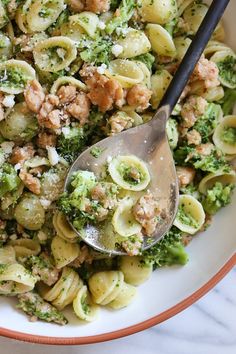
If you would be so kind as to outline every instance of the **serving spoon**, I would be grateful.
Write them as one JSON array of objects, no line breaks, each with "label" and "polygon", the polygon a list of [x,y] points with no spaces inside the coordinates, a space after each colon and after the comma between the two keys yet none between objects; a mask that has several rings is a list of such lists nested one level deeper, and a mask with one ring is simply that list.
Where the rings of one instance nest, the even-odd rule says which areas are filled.
[{"label": "serving spoon", "polygon": [[[148,188],[158,202],[159,207],[161,211],[161,218],[152,237],[144,237],[142,250],[146,250],[155,244],[168,232],[174,221],[178,207],[178,200],[179,192],[175,165],[166,134],[166,124],[168,119],[189,79],[215,28],[223,14],[230,0],[213,0],[211,5],[182,61],[169,86],[152,120],[142,125],[129,129],[114,136],[106,138],[93,145],[80,154],[71,167],[66,178],[64,189],[67,192],[71,179],[73,173],[79,170],[88,170],[94,172],[96,176],[100,176],[102,169],[108,160],[119,155],[135,155],[146,162],[151,176],[151,181]],[[107,231],[105,236],[99,227],[92,225],[87,225],[84,230],[83,234],[79,233],[68,219],[75,232],[89,245],[100,252],[104,252],[114,255],[122,255],[127,254],[117,244],[116,237]],[[98,159],[93,156],[93,148],[98,148],[102,152]]]}]

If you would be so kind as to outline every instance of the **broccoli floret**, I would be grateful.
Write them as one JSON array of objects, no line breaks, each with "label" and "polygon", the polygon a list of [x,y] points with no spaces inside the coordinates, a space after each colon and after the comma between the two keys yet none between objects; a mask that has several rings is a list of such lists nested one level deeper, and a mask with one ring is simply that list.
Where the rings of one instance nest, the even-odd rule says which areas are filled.
[{"label": "broccoli floret", "polygon": [[217,104],[211,103],[209,103],[205,112],[204,115],[199,118],[194,126],[194,130],[195,129],[200,133],[202,140],[203,143],[205,143],[209,140],[209,136],[213,133],[214,129],[215,129],[219,119],[221,110],[221,106]]},{"label": "broccoli floret", "polygon": [[155,245],[142,253],[143,258],[143,262],[147,264],[153,264],[154,268],[173,265],[177,264],[181,265],[185,265],[188,261],[188,256],[182,243],[182,232],[177,229],[174,225],[169,232]]},{"label": "broccoli floret", "polygon": [[207,190],[207,192],[206,196],[202,199],[202,204],[206,212],[212,215],[216,213],[219,209],[225,206],[230,203],[231,199],[232,190],[234,189],[234,185],[232,184],[225,186],[221,183],[220,182],[216,182],[214,186],[210,189]]},{"label": "broccoli floret", "polygon": [[54,322],[58,324],[63,325],[67,324],[68,322],[65,316],[58,310],[53,306],[42,299],[39,295],[34,292],[30,292],[18,295],[19,304],[16,306],[21,309],[29,315],[34,316],[39,319],[48,322]]},{"label": "broccoli floret", "polygon": [[85,134],[83,128],[77,127],[67,127],[62,130],[62,134],[60,136],[58,140],[57,147],[59,153],[64,159],[70,163],[72,163],[78,156],[80,152],[84,149],[86,141]]},{"label": "broccoli floret", "polygon": [[11,192],[15,190],[19,185],[20,184],[20,180],[13,166],[7,163],[5,163],[1,166],[0,173],[0,198],[2,198],[7,192]]},{"label": "broccoli floret", "polygon": [[128,23],[128,22],[131,18],[133,16],[135,5],[136,7],[136,2],[133,0],[122,0],[118,9],[119,9],[119,16],[113,16],[113,18],[109,21],[108,22],[106,26],[106,31],[108,34],[112,34],[116,29],[117,27],[121,27]]},{"label": "broccoli floret", "polygon": [[133,60],[136,60],[142,62],[146,65],[149,70],[151,70],[153,65],[155,61],[155,57],[150,53],[145,53],[147,54],[142,54],[133,58]]},{"label": "broccoli floret", "polygon": [[93,41],[91,41],[88,47],[80,53],[80,56],[83,61],[97,65],[104,64],[108,65],[111,59],[112,53],[111,54],[111,49],[113,44],[110,38],[103,38],[99,37],[99,38]]},{"label": "broccoli floret", "polygon": [[224,96],[221,102],[222,106],[222,108],[224,115],[225,116],[229,115],[233,113],[233,111],[236,101],[236,89],[234,90],[230,89],[226,89],[225,92]]},{"label": "broccoli floret", "polygon": [[174,19],[170,22],[164,25],[163,27],[168,31],[171,36],[175,33],[176,30],[177,32],[176,28],[178,25],[178,19],[176,18]]},{"label": "broccoli floret", "polygon": [[177,165],[186,166],[192,166],[196,169],[202,170],[202,171],[206,172],[210,172],[214,173],[218,171],[218,170],[222,170],[224,172],[229,172],[230,168],[225,159],[223,155],[222,156],[220,155],[218,150],[214,149],[211,154],[212,155],[204,156],[197,153],[196,152],[194,148],[187,146],[183,146],[178,148],[178,149],[174,151],[174,159]]},{"label": "broccoli floret", "polygon": [[60,26],[61,27],[63,23],[68,22],[69,16],[70,16],[70,12],[67,7],[59,16],[55,22],[49,27],[47,31],[48,31],[49,34],[54,34],[52,33],[56,30],[60,30]]},{"label": "broccoli floret", "polygon": [[177,123],[175,119],[169,118],[167,122],[166,129],[167,136],[169,144],[171,148],[171,149],[175,149],[178,143],[179,133],[178,135]]}]

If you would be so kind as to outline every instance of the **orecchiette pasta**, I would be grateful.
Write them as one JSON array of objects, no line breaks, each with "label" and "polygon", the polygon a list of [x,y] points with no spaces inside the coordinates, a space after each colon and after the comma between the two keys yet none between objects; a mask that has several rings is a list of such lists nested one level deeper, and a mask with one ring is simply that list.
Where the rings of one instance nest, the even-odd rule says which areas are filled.
[{"label": "orecchiette pasta", "polygon": [[1,247],[0,250],[0,264],[9,264],[16,263],[16,255],[14,247],[7,245],[8,246]]},{"label": "orecchiette pasta", "polygon": [[141,4],[141,15],[144,21],[161,24],[164,24],[171,21],[176,15],[177,13],[177,5],[175,0],[143,0]]},{"label": "orecchiette pasta", "polygon": [[51,92],[52,94],[56,94],[58,90],[61,86],[67,85],[71,85],[74,86],[80,90],[86,91],[86,85],[79,80],[74,78],[75,77],[67,76],[62,76],[64,77],[59,77],[53,84],[51,88]]},{"label": "orecchiette pasta", "polygon": [[31,274],[23,265],[15,263],[11,263],[13,264],[5,264],[1,266],[0,275],[0,294],[5,295],[14,295],[19,294],[30,291],[34,288],[37,278],[32,276]]},{"label": "orecchiette pasta", "polygon": [[17,222],[25,228],[31,230],[39,230],[42,226],[44,224],[45,218],[45,211],[40,202],[39,198],[34,195],[30,193],[26,194],[26,196],[25,194],[17,205],[15,209],[14,215]]},{"label": "orecchiette pasta", "polygon": [[236,179],[236,175],[234,171],[229,172],[229,173],[221,171],[217,171],[219,172],[209,174],[204,177],[199,184],[199,191],[204,194],[208,193],[207,192],[207,190],[211,189],[215,184],[217,182],[219,182],[223,184],[223,185],[234,184],[235,184]]},{"label": "orecchiette pasta", "polygon": [[144,75],[142,69],[133,61],[122,59],[117,59],[110,62],[109,69],[105,73],[108,77],[112,77],[118,81],[125,88],[129,88],[136,84],[140,83],[144,80]]},{"label": "orecchiette pasta", "polygon": [[226,154],[232,155],[236,154],[236,116],[231,115],[233,116],[228,116],[224,117],[216,128],[213,137],[214,144],[223,152]]},{"label": "orecchiette pasta", "polygon": [[24,91],[24,89],[28,81],[35,78],[35,71],[29,64],[24,61],[11,59],[4,62],[0,63],[0,91],[10,94],[18,94]]},{"label": "orecchiette pasta", "polygon": [[[150,181],[150,175],[147,167],[143,161],[133,155],[121,156],[122,155],[112,159],[108,166],[108,171],[114,182],[124,189],[134,191],[140,191],[146,188]],[[129,173],[131,169],[135,169],[137,174],[137,178],[133,178]]]},{"label": "orecchiette pasta", "polygon": [[55,236],[52,241],[51,246],[52,253],[54,257],[57,268],[61,269],[70,263],[74,260],[79,256],[80,250],[78,245],[73,243],[73,244],[58,236]]},{"label": "orecchiette pasta", "polygon": [[190,195],[180,195],[179,202],[179,207],[178,212],[176,218],[174,222],[174,225],[182,231],[190,234],[194,234],[201,229],[202,225],[204,224],[205,218],[205,213],[203,209],[202,205],[197,199]]},{"label": "orecchiette pasta", "polygon": [[93,321],[97,319],[99,310],[99,306],[93,302],[89,293],[86,284],[79,289],[79,290],[76,296],[73,301],[73,308],[75,312],[76,315],[81,319],[89,322]]},{"label": "orecchiette pasta", "polygon": [[78,14],[71,16],[69,20],[72,27],[73,29],[73,24],[76,28],[76,25],[79,25],[84,31],[86,33],[91,37],[93,38],[96,36],[96,32],[99,21],[99,19],[97,15],[95,13],[87,11],[85,11]]},{"label": "orecchiette pasta", "polygon": [[232,89],[236,88],[236,74],[235,70],[236,60],[236,55],[233,51],[229,49],[230,50],[218,51],[211,57],[211,61],[215,62],[217,65],[219,69],[219,79],[222,85]]},{"label": "orecchiette pasta", "polygon": [[59,236],[69,242],[74,243],[79,240],[77,234],[72,228],[66,218],[64,214],[60,212],[55,212],[54,216],[53,217],[53,224],[58,236]]},{"label": "orecchiette pasta", "polygon": [[153,51],[162,56],[175,57],[176,53],[176,50],[174,42],[171,36],[167,30],[166,30],[161,26],[157,24],[148,24],[146,27],[147,34],[149,39],[150,40]]},{"label": "orecchiette pasta", "polygon": [[72,61],[76,59],[77,51],[73,41],[67,37],[59,36],[57,37],[53,37],[45,40],[35,46],[33,52],[35,63],[40,69],[44,71],[55,72],[59,71],[68,67],[72,62]]},{"label": "orecchiette pasta", "polygon": [[23,238],[15,240],[12,240],[8,243],[14,248],[15,252],[17,258],[30,256],[33,255],[37,255],[40,253],[41,249],[39,242],[35,240]]},{"label": "orecchiette pasta", "polygon": [[139,285],[149,279],[153,270],[153,268],[151,264],[144,264],[142,257],[138,257],[122,256],[120,260],[120,269],[123,273],[125,282],[132,285]]},{"label": "orecchiette pasta", "polygon": [[131,285],[124,282],[122,286],[121,290],[115,299],[107,305],[110,307],[117,310],[127,306],[132,302],[136,295],[137,291],[135,287]]},{"label": "orecchiette pasta", "polygon": [[51,289],[47,289],[43,288],[41,291],[43,298],[48,301],[52,302],[53,305],[60,310],[72,303],[75,298],[77,294],[79,289],[83,286],[83,283],[76,272],[72,269],[68,267],[64,267],[60,278],[57,282]]},{"label": "orecchiette pasta", "polygon": [[157,108],[160,102],[172,79],[172,75],[166,70],[162,70],[155,73],[155,74],[151,76],[151,85],[152,93],[151,102],[153,109]]},{"label": "orecchiette pasta", "polygon": [[119,39],[116,43],[122,47],[122,52],[117,56],[120,58],[131,58],[149,52],[151,48],[151,45],[147,37],[143,31],[138,30],[130,29],[124,38]]},{"label": "orecchiette pasta", "polygon": [[127,197],[127,199],[124,199],[119,203],[117,208],[112,218],[112,224],[114,228],[115,232],[117,232],[120,236],[124,237],[128,237],[137,234],[141,232],[142,226],[135,219],[132,213],[132,209],[134,205],[134,201],[130,198]]}]

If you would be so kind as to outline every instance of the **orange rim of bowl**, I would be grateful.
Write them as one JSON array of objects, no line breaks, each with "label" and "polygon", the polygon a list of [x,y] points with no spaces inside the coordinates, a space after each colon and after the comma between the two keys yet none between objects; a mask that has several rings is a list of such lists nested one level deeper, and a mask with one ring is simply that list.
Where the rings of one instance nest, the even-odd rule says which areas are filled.
[{"label": "orange rim of bowl", "polygon": [[116,331],[110,332],[103,334],[91,336],[75,337],[53,337],[33,335],[16,331],[14,331],[0,327],[0,335],[3,336],[14,339],[29,342],[40,344],[57,345],[73,345],[92,344],[111,340],[116,339],[130,335],[142,331],[167,320],[185,309],[191,305],[199,299],[215,286],[236,264],[236,253],[227,262],[211,279],[195,292],[174,306],[167,310],[149,319],[139,323]]}]

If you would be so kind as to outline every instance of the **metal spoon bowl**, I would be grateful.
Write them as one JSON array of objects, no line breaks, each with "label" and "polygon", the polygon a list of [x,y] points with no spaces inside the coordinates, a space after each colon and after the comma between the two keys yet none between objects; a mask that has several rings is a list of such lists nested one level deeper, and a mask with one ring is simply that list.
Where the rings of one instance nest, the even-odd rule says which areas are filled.
[{"label": "metal spoon bowl", "polygon": [[[229,1],[230,0],[214,0],[211,5],[198,31],[165,94],[158,110],[151,121],[147,123],[128,130],[114,136],[105,139],[92,146],[83,152],[76,160],[70,169],[65,182],[65,192],[70,184],[71,176],[75,171],[82,170],[88,170],[94,172],[99,177],[102,168],[107,162],[108,157],[114,157],[118,155],[125,155],[130,154],[135,155],[143,160],[147,163],[151,177],[151,182],[148,187],[158,202],[161,213],[161,219],[158,223],[153,237],[144,237],[142,249],[145,250],[157,243],[166,233],[172,225],[177,211],[178,203],[178,187],[175,167],[173,157],[168,142],[165,130],[167,121],[185,86],[193,70],[223,13]],[[101,228],[93,225],[87,225],[81,234],[71,225],[73,228],[85,242],[97,250],[115,255],[121,255],[126,254],[117,244],[117,240],[110,231],[104,235]],[[99,158],[92,157],[91,151],[94,147],[98,147],[103,151]]]}]

